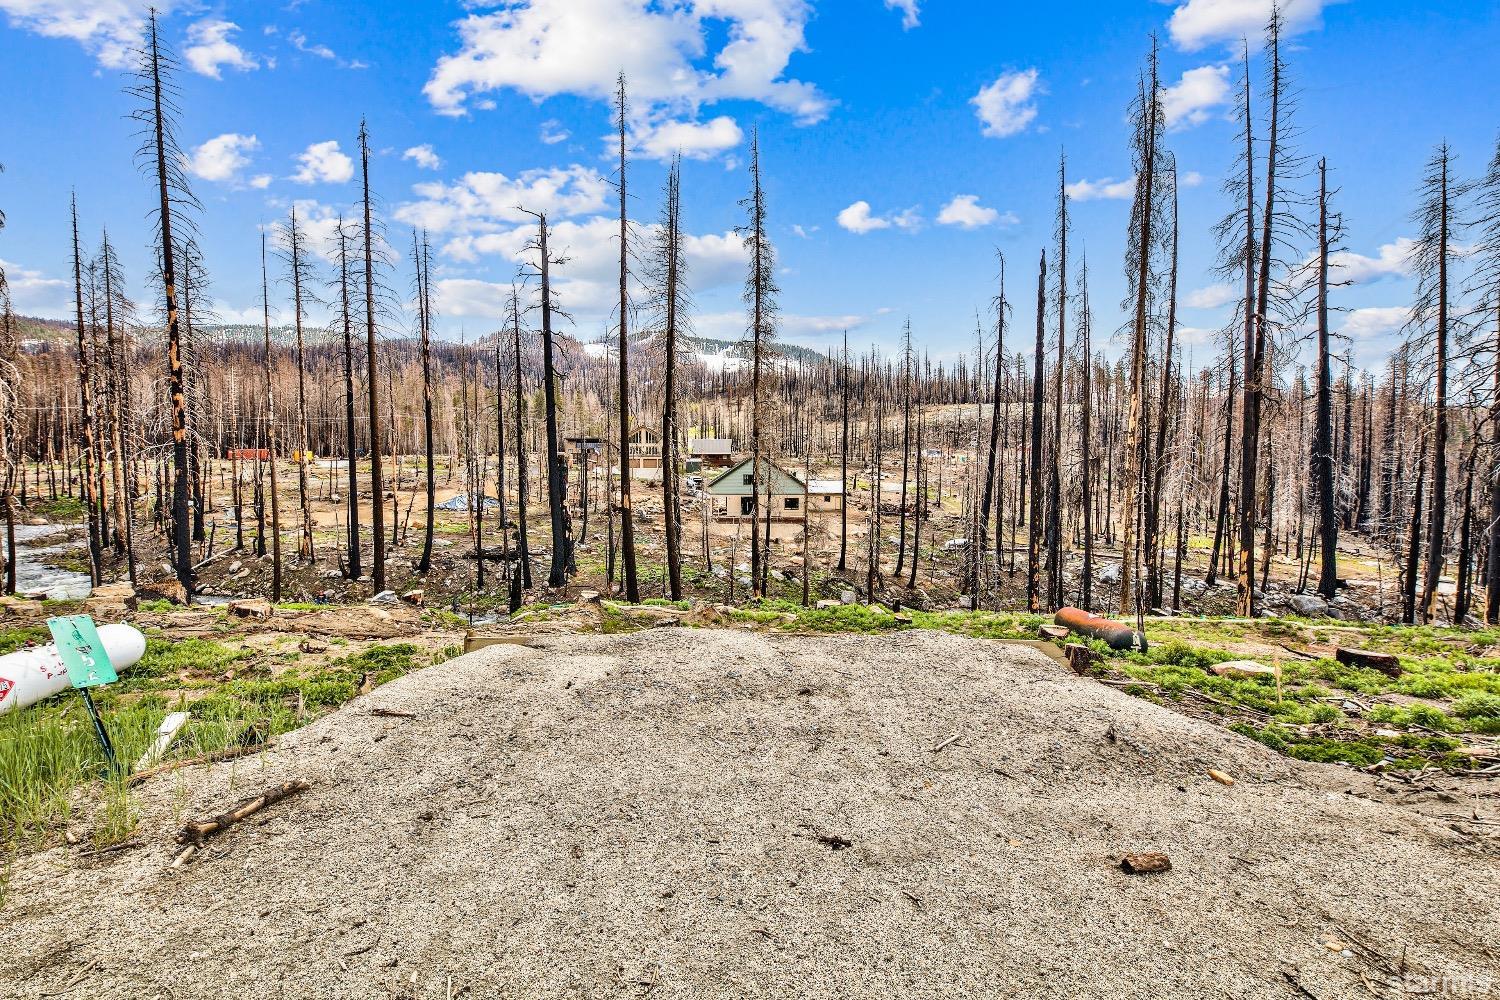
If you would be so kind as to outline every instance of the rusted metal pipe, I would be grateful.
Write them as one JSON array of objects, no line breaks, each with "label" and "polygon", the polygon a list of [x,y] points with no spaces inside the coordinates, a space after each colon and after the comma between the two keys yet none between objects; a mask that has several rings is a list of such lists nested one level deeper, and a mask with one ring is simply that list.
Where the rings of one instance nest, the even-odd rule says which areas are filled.
[{"label": "rusted metal pipe", "polygon": [[1057,612],[1054,620],[1057,625],[1064,626],[1080,636],[1104,641],[1113,649],[1119,651],[1137,650],[1145,653],[1147,646],[1144,634],[1124,624],[1092,614],[1076,607],[1064,607]]}]

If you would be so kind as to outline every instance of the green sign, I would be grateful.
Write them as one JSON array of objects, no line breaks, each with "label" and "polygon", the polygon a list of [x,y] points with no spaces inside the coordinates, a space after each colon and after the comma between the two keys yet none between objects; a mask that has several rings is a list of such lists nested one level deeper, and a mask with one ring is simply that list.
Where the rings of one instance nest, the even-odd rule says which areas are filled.
[{"label": "green sign", "polygon": [[55,642],[58,654],[68,672],[71,683],[76,688],[84,689],[115,682],[118,678],[92,618],[86,614],[48,618],[47,624]]}]

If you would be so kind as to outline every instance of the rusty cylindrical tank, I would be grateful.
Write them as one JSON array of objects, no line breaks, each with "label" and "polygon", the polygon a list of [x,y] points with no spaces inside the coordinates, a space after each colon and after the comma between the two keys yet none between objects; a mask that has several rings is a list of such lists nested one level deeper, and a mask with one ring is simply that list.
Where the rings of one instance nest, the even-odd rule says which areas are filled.
[{"label": "rusty cylindrical tank", "polygon": [[1066,627],[1076,634],[1087,638],[1104,640],[1113,650],[1146,652],[1147,644],[1144,634],[1122,623],[1098,616],[1075,607],[1064,607],[1057,612],[1054,619],[1056,624]]}]

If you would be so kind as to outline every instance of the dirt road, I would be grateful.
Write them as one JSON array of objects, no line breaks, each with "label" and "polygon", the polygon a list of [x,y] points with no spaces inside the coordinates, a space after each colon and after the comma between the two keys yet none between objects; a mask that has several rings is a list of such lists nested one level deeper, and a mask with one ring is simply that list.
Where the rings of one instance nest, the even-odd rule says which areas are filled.
[{"label": "dirt road", "polygon": [[[1035,651],[937,634],[812,638],[666,628],[626,636],[550,637],[536,647],[496,646],[405,677],[282,739],[262,756],[152,779],[144,786],[139,848],[87,860],[62,847],[19,863],[6,905],[0,996],[255,998],[480,997],[1296,997],[1393,996],[1439,985],[1455,997],[1500,991],[1500,857],[1440,822],[1362,797],[1368,781],[1350,771],[1286,760],[1255,743],[1069,674]],[[174,870],[172,834],[184,819],[212,814],[270,784],[299,777],[313,787],[228,831],[186,867]],[[1165,851],[1173,869],[1157,875],[1124,875],[1122,854]]]}]

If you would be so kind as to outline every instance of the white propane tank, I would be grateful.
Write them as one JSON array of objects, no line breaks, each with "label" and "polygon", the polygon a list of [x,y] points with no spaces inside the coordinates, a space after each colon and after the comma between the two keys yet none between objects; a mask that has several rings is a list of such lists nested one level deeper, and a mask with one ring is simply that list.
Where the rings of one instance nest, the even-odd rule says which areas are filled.
[{"label": "white propane tank", "polygon": [[[55,644],[50,644],[16,651],[0,657],[0,714],[30,705],[70,687],[67,670],[58,654]],[[113,666],[118,672],[134,664],[145,654],[146,642],[144,634],[134,626],[116,623],[98,626],[98,633]]]}]

